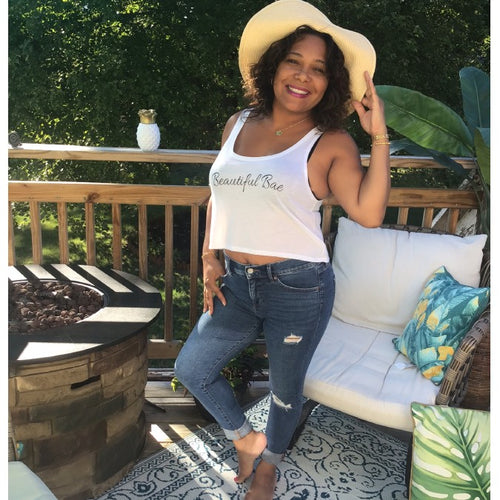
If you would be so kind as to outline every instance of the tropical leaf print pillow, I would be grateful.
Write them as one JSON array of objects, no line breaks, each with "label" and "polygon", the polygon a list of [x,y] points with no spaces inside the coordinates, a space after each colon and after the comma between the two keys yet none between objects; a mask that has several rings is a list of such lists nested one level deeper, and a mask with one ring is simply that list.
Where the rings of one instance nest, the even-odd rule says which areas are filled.
[{"label": "tropical leaf print pillow", "polygon": [[394,338],[393,342],[396,348],[416,365],[423,375],[437,385],[441,383],[445,371],[462,339],[489,303],[490,288],[476,288],[460,284],[450,274],[443,265],[431,276],[419,298],[417,306],[411,319],[406,326],[401,336]]},{"label": "tropical leaf print pillow", "polygon": [[411,408],[414,424],[410,490],[409,500],[449,499],[454,500],[485,500],[490,498],[490,412],[441,406],[428,406],[413,402]]}]

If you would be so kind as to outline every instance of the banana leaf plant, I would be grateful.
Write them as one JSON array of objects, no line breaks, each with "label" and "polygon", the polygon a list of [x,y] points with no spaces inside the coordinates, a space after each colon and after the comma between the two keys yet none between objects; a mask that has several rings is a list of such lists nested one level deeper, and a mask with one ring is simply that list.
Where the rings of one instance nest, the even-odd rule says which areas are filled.
[{"label": "banana leaf plant", "polygon": [[473,159],[477,167],[470,180],[479,200],[481,224],[481,230],[489,235],[490,219],[490,79],[488,74],[474,67],[464,67],[459,73],[463,104],[463,118],[442,102],[416,91],[396,86],[380,85],[376,86],[379,96],[384,100],[387,125],[405,138],[391,142],[391,154],[404,150],[409,154],[432,157],[441,164],[466,177],[469,173],[452,157],[469,157]]}]

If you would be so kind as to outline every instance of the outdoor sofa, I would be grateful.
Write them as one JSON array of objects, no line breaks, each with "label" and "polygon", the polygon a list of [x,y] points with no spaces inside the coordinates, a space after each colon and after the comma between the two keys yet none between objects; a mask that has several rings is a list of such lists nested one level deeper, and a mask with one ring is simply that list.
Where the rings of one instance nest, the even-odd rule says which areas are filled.
[{"label": "outdoor sofa", "polygon": [[[309,399],[370,422],[395,429],[412,432],[411,402],[456,406],[460,405],[467,391],[467,379],[476,349],[483,337],[489,337],[489,310],[485,305],[489,299],[489,262],[483,256],[487,237],[483,235],[462,236],[434,233],[426,228],[393,227],[365,228],[346,218],[340,218],[333,246],[333,264],[336,280],[336,296],[332,315],[323,338],[315,352],[306,376],[304,394]],[[439,302],[440,318],[426,317],[425,307],[429,303],[422,299],[422,294],[434,273],[443,266],[458,284],[450,290],[434,290],[433,295]],[[404,334],[408,337],[417,335],[415,325],[419,315],[421,324],[419,342],[435,344],[424,352],[425,345],[416,346],[419,367],[396,347],[394,340]],[[462,284],[465,291],[473,294],[481,290],[479,309],[472,316],[462,317],[457,308]],[[458,326],[458,330],[467,326],[467,330],[458,345],[443,347],[447,333]],[[483,373],[488,372],[490,366],[482,366]],[[433,380],[424,375],[437,374]]]}]

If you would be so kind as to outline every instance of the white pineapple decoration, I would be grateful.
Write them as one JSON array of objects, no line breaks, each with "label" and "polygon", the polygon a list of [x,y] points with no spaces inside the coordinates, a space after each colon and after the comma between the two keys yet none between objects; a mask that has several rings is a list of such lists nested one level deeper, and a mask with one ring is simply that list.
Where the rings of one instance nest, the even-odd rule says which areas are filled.
[{"label": "white pineapple decoration", "polygon": [[157,114],[154,109],[141,109],[138,113],[140,118],[140,122],[138,126],[136,135],[139,148],[144,151],[153,151],[158,149],[160,141],[160,133],[159,128],[156,122],[156,118]]}]

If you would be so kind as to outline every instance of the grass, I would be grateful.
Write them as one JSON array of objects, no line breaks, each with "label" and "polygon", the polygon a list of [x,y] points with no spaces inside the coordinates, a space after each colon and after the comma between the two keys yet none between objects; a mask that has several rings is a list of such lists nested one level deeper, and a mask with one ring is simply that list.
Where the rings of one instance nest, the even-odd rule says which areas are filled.
[{"label": "grass", "polygon": [[[24,216],[20,215],[15,217],[15,224],[18,229],[15,235],[16,261],[19,265],[27,264],[32,262],[32,250],[31,233],[29,225],[29,215],[27,223]],[[59,253],[57,227],[57,221],[55,217],[51,216],[42,222],[43,258],[44,262],[49,263],[59,262]]]}]

